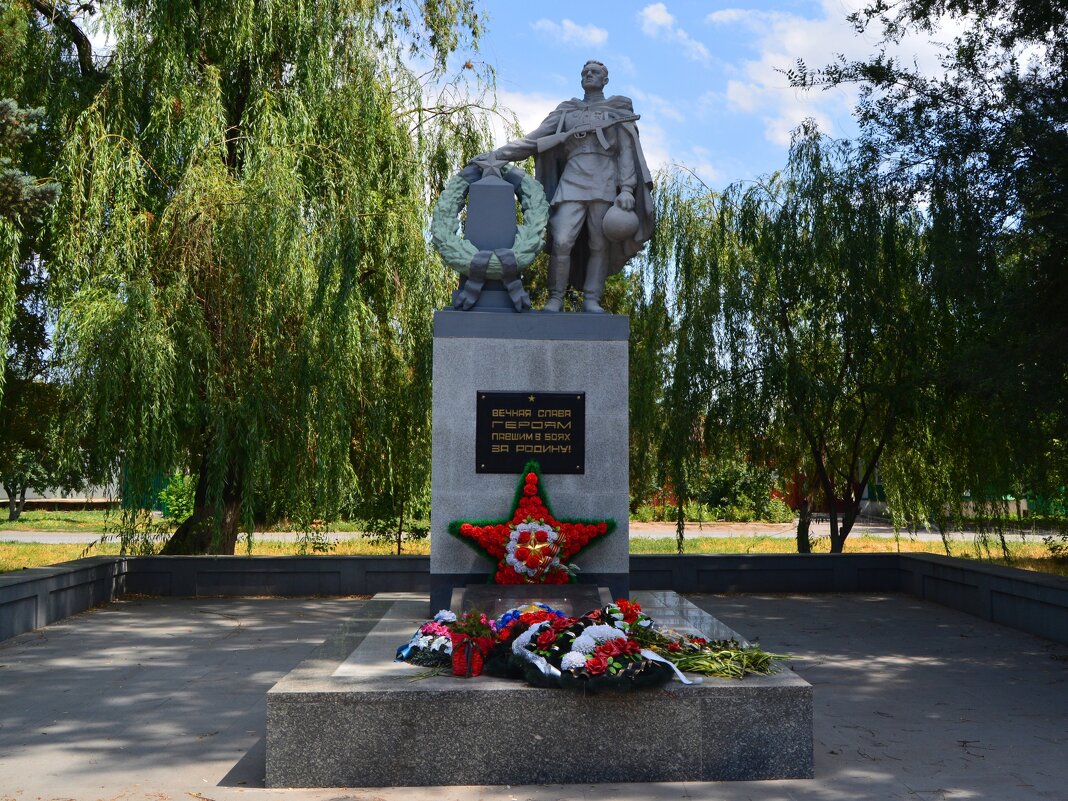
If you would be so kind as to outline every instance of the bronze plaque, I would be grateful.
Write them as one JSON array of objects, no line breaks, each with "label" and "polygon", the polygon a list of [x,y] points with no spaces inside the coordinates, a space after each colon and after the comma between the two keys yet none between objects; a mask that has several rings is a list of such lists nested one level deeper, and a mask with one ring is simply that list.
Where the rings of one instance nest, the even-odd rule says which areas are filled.
[{"label": "bronze plaque", "polygon": [[527,461],[536,460],[543,474],[584,474],[585,436],[585,393],[535,392],[498,392],[478,391],[476,395],[476,473],[520,473]]}]

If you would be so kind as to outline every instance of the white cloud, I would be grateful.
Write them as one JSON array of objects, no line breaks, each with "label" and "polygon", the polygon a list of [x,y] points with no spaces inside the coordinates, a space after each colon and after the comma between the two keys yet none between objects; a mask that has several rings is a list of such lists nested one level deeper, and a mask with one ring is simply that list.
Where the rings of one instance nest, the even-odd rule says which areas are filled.
[{"label": "white cloud", "polygon": [[710,60],[710,54],[706,46],[701,42],[695,39],[682,28],[675,24],[675,18],[668,10],[664,3],[660,2],[646,6],[639,12],[638,17],[643,33],[653,39],[673,43],[680,46],[686,57],[697,62],[706,63]]},{"label": "white cloud", "polygon": [[647,165],[652,173],[671,166],[674,162],[670,154],[667,134],[661,126],[644,119],[638,123],[640,140]]},{"label": "white cloud", "polygon": [[691,169],[702,181],[711,186],[721,183],[724,178],[723,172],[714,165],[711,159],[711,151],[703,147],[693,146],[688,155],[681,163]]},{"label": "white cloud", "polygon": [[736,80],[730,80],[727,85],[726,100],[732,107],[745,112],[754,112],[758,105],[758,99],[761,94],[761,88],[752,83]]},{"label": "white cloud", "polygon": [[762,25],[790,17],[788,13],[752,9],[728,8],[709,13],[705,18],[706,23],[714,25],[725,25],[738,24],[750,27],[758,27]]},{"label": "white cloud", "polygon": [[628,87],[626,91],[637,103],[639,107],[638,113],[642,113],[640,108],[647,108],[651,114],[661,117],[665,117],[676,122],[684,122],[686,117],[680,110],[681,104],[670,101],[658,95],[652,94],[635,87]]},{"label": "white cloud", "polygon": [[643,31],[647,36],[655,37],[665,30],[670,31],[674,26],[675,18],[668,11],[665,4],[661,2],[649,5],[642,9],[639,15]]},{"label": "white cloud", "polygon": [[[869,0],[822,0],[820,17],[810,19],[787,13],[731,8],[713,12],[704,18],[707,23],[718,26],[741,26],[753,32],[753,45],[759,54],[756,58],[733,65],[735,77],[728,81],[725,94],[727,108],[743,113],[759,115],[764,127],[765,138],[778,145],[787,146],[793,130],[807,117],[813,117],[824,132],[836,136],[850,135],[855,130],[851,115],[857,100],[857,90],[852,87],[841,87],[825,91],[815,90],[803,91],[790,87],[784,71],[794,67],[799,58],[814,69],[832,63],[840,53],[847,59],[864,59],[876,50],[876,35],[857,35],[845,16],[866,4]],[[937,57],[941,47],[926,34],[909,38],[892,53],[907,63],[915,62],[921,71],[936,75],[941,72]],[[940,38],[946,42],[960,29],[959,24],[946,20]]]},{"label": "white cloud", "polygon": [[705,22],[712,24],[728,24],[742,21],[746,16],[755,12],[749,9],[729,8],[716,11],[709,14],[705,17]]},{"label": "white cloud", "polygon": [[608,33],[605,29],[592,25],[581,25],[565,18],[558,22],[543,17],[530,25],[533,29],[565,44],[587,46],[600,46],[605,44],[608,38]]},{"label": "white cloud", "polygon": [[[525,134],[535,129],[556,107],[564,98],[535,93],[526,93],[499,89],[496,97],[501,108],[515,117],[521,131]],[[494,114],[491,123],[495,147],[515,138],[509,119]]]}]

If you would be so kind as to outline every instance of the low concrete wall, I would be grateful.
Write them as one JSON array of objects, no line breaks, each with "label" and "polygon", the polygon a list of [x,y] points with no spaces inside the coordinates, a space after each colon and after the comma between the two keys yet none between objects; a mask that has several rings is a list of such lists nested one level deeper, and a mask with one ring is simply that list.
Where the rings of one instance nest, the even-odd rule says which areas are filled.
[{"label": "low concrete wall", "polygon": [[631,589],[636,590],[673,589],[677,592],[755,593],[902,592],[900,556],[895,554],[763,554],[693,555],[668,555],[631,555]]},{"label": "low concrete wall", "polygon": [[[748,555],[635,555],[630,557],[632,590],[672,589],[678,592],[762,593],[901,592],[1059,642],[1068,643],[1068,579],[968,560],[925,554],[756,554]],[[429,556],[376,557],[330,555],[297,557],[94,557],[51,567],[0,574],[0,641],[129,593],[164,596],[296,596],[373,594],[379,592],[430,592]]]},{"label": "low concrete wall", "polygon": [[90,557],[53,566],[29,569],[8,573],[0,573],[0,641],[45,625],[109,601],[124,591],[124,582],[128,560],[115,557]]},{"label": "low concrete wall", "polygon": [[1056,641],[1068,643],[1068,579],[1052,575],[931,554],[890,554],[776,554],[675,556],[671,555],[635,555],[631,557],[631,587],[636,590],[670,587],[679,592],[743,593],[811,593],[900,592]]},{"label": "low concrete wall", "polygon": [[1045,574],[936,555],[924,554],[900,557],[901,591],[987,620],[1063,643],[1068,643],[1068,579]]},{"label": "low concrete wall", "polygon": [[197,557],[169,556],[137,557],[128,560],[127,592],[151,595],[191,597],[271,595],[284,597],[357,595],[384,592],[430,592],[430,556],[328,556],[245,557],[241,556]]}]

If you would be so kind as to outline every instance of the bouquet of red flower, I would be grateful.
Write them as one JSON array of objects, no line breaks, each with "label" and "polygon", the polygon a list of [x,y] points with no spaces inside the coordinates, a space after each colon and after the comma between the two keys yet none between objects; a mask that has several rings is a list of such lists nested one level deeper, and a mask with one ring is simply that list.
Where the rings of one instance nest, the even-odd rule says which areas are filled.
[{"label": "bouquet of red flower", "polygon": [[579,520],[559,521],[551,512],[540,481],[538,463],[532,461],[527,464],[516,491],[511,517],[505,520],[455,521],[448,526],[450,533],[478,546],[499,563],[492,580],[498,584],[519,584],[530,583],[565,584],[572,581],[576,568],[568,563],[593,540],[613,532],[616,524],[610,520]]},{"label": "bouquet of red flower", "polygon": [[455,676],[468,677],[481,675],[485,662],[495,641],[496,627],[495,621],[489,619],[484,613],[469,611],[452,622],[446,624],[451,633],[452,645],[452,671]]},{"label": "bouquet of red flower", "polygon": [[660,686],[672,678],[674,671],[670,664],[650,652],[643,652],[642,646],[617,625],[613,612],[618,609],[618,604],[599,610],[594,610],[576,619],[559,614],[542,616],[532,615],[525,621],[524,616],[498,627],[498,654],[502,648],[510,655],[510,666],[513,674],[522,675],[528,682],[537,686],[568,687],[595,692],[605,690],[627,691],[635,688]]}]

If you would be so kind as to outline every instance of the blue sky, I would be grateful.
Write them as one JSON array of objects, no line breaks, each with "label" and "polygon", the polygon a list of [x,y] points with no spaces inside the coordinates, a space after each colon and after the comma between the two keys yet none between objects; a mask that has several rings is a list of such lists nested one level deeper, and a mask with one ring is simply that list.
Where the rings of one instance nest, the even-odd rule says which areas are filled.
[{"label": "blue sky", "polygon": [[[876,35],[857,36],[845,19],[863,0],[801,0],[617,2],[482,0],[489,21],[479,57],[497,70],[499,102],[516,114],[524,130],[530,130],[561,100],[581,94],[578,71],[588,57],[603,61],[611,71],[608,93],[629,95],[642,119],[639,125],[646,153],[654,169],[680,163],[689,167],[714,188],[772,171],[784,165],[791,131],[807,116],[815,117],[824,131],[839,137],[856,133],[851,114],[856,95],[847,90],[805,93],[791,89],[781,72],[802,58],[813,67],[827,64],[839,53],[858,58],[875,51]],[[926,68],[937,69],[934,44],[918,40],[903,52]]]}]

